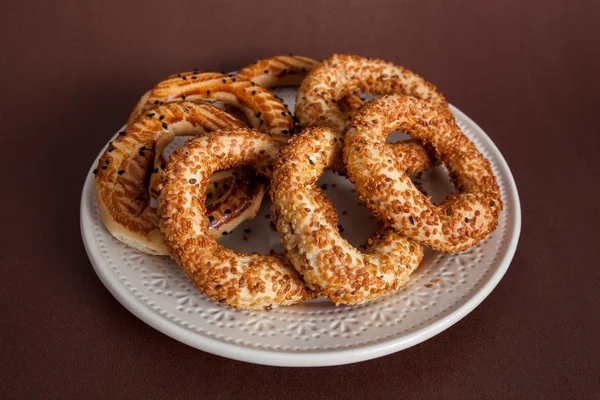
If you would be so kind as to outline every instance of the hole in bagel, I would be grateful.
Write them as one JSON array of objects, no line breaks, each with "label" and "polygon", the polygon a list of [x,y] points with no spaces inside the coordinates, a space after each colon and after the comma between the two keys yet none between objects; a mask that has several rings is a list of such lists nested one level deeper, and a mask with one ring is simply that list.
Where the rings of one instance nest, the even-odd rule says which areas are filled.
[{"label": "hole in bagel", "polygon": [[337,213],[338,219],[338,226],[341,235],[353,246],[360,249],[362,245],[366,244],[369,237],[373,235],[379,226],[379,223],[375,216],[365,207],[363,202],[359,198],[354,189],[354,185],[346,178],[330,170],[324,172],[318,181],[318,185],[333,205]]}]

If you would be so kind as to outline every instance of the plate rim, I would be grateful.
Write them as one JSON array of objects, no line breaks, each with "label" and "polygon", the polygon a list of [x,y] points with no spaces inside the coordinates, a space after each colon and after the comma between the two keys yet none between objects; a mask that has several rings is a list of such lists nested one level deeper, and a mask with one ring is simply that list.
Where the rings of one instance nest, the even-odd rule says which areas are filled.
[{"label": "plate rim", "polygon": [[[191,347],[216,355],[240,361],[263,365],[287,367],[309,367],[343,365],[382,357],[414,346],[442,332],[461,320],[483,302],[498,284],[508,269],[514,257],[520,236],[521,228],[521,207],[517,187],[511,170],[499,149],[483,129],[457,107],[450,105],[452,111],[478,130],[478,139],[497,156],[498,169],[502,170],[506,176],[504,189],[514,198],[513,222],[509,218],[509,225],[507,231],[509,242],[505,253],[497,268],[488,278],[486,282],[461,305],[446,315],[406,335],[376,343],[355,348],[317,352],[276,352],[263,349],[254,349],[216,340],[207,336],[199,336],[159,315],[135,296],[131,294],[107,266],[100,265],[103,258],[98,248],[93,247],[93,229],[90,205],[94,196],[92,172],[96,165],[94,161],[86,176],[81,196],[80,215],[80,229],[85,250],[94,269],[103,284],[122,306],[145,323],[164,334]],[[104,151],[106,144],[100,153]]]}]

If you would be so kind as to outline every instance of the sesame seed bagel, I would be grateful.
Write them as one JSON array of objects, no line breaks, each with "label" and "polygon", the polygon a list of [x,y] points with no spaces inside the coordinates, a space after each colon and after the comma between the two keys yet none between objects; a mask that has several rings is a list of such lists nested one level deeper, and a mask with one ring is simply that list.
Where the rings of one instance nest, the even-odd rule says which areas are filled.
[{"label": "sesame seed bagel", "polygon": [[289,143],[281,152],[275,166],[270,191],[276,225],[287,251],[289,259],[308,285],[337,304],[360,304],[392,292],[405,284],[422,259],[423,255],[422,247],[390,228],[382,228],[369,240],[367,249],[362,252],[351,246],[340,234],[336,225],[325,217],[323,207],[316,199],[314,184],[326,169],[332,166],[340,149],[339,133],[329,128],[308,128],[299,135],[292,138]]},{"label": "sesame seed bagel", "polygon": [[[106,227],[113,236],[130,246],[150,254],[166,255],[167,251],[158,228],[156,209],[151,206],[151,195],[148,185],[151,176],[159,173],[159,168],[155,166],[157,158],[161,158],[165,146],[176,136],[198,135],[221,129],[231,129],[243,127],[243,123],[210,105],[186,102],[161,105],[148,114],[141,117],[128,127],[112,142],[99,160],[95,181],[96,197],[101,217]],[[218,238],[223,231],[232,229],[243,220],[254,217],[258,211],[264,192],[264,185],[256,184],[254,175],[246,171],[237,177],[236,184],[230,187],[226,197],[227,201],[216,202],[210,206],[207,216],[212,228],[211,233]],[[227,184],[223,177],[217,177],[216,182]]]},{"label": "sesame seed bagel", "polygon": [[[146,104],[141,109],[143,113],[156,105],[183,100],[194,101],[217,102],[237,107],[243,112],[251,125],[260,131],[273,136],[276,140],[285,143],[294,127],[294,121],[286,106],[269,91],[248,80],[212,72],[200,72],[194,71],[173,75],[160,82],[145,96]],[[136,118],[140,110],[137,106],[130,117],[130,121]]]},{"label": "sesame seed bagel", "polygon": [[[352,55],[334,54],[323,62],[310,73],[302,83],[297,93],[295,114],[301,126],[328,126],[339,132],[345,132],[350,119],[340,108],[338,101],[349,94],[360,92],[380,95],[389,94],[409,94],[432,102],[441,107],[447,108],[447,103],[443,95],[436,91],[435,86],[405,68],[377,59],[370,59]],[[411,173],[419,172],[436,164],[432,153],[415,141],[397,142],[392,147],[397,157],[405,151],[422,153],[415,158],[415,162],[425,164],[410,166]],[[339,161],[334,167],[338,171],[343,173],[343,167]]]},{"label": "sesame seed bagel", "polygon": [[[308,73],[309,73],[321,63],[317,60],[307,57],[292,55],[284,55],[266,58],[255,62],[239,70],[235,76],[249,80],[262,87],[267,88],[286,86],[299,86]],[[338,102],[338,105],[345,116],[351,116],[362,106],[363,102],[359,96],[355,94],[349,94]]]},{"label": "sesame seed bagel", "polygon": [[[366,104],[357,114],[351,123],[346,135],[343,153],[348,175],[360,197],[371,211],[382,221],[389,224],[408,238],[439,251],[450,252],[462,251],[476,244],[495,229],[503,206],[498,185],[488,161],[458,127],[454,119],[438,107],[428,102],[410,96],[384,96]],[[434,147],[441,160],[447,168],[460,193],[449,197],[437,205],[415,187],[405,172],[406,167],[401,159],[395,159],[390,145],[385,143],[388,134],[394,130],[404,131],[413,137]]]},{"label": "sesame seed bagel", "polygon": [[268,178],[273,174],[271,169],[281,144],[265,134],[249,129],[237,129],[210,134],[189,140],[185,146],[174,153],[166,171],[166,181],[158,201],[159,224],[170,254],[191,280],[195,282],[203,294],[215,301],[237,309],[268,309],[297,303],[313,298],[316,294],[308,289],[298,274],[283,255],[267,256],[256,254],[241,254],[225,248],[217,243],[210,235],[205,217],[207,208],[201,200],[206,192],[210,177],[216,170],[245,166],[254,168],[257,173]]}]

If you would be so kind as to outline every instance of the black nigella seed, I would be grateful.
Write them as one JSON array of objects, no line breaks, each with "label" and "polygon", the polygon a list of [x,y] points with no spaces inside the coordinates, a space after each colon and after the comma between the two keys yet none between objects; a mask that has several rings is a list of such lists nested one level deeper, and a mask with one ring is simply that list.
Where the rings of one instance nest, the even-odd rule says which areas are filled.
[{"label": "black nigella seed", "polygon": [[239,173],[234,171],[233,173],[232,171],[232,175],[234,176],[238,176],[239,174]]},{"label": "black nigella seed", "polygon": [[254,89],[251,94],[254,95],[256,94],[256,92]]},{"label": "black nigella seed", "polygon": [[165,169],[166,168],[166,164],[162,163],[164,164],[161,164],[160,168],[161,166],[161,169]]},{"label": "black nigella seed", "polygon": [[120,132],[119,133],[120,136],[125,136],[126,134],[126,132],[124,131],[122,131]]},{"label": "black nigella seed", "polygon": [[154,173],[158,173],[159,171],[159,169],[157,168],[155,168]]},{"label": "black nigella seed", "polygon": [[186,107],[185,109],[184,107],[184,112],[189,113],[190,111],[190,109]]},{"label": "black nigella seed", "polygon": [[261,117],[262,113],[260,110],[258,113],[257,111],[256,117],[259,118]]},{"label": "black nigella seed", "polygon": [[251,231],[249,228],[247,228],[243,231],[248,234],[252,232]]},{"label": "black nigella seed", "polygon": [[283,111],[281,112],[282,116],[286,116],[286,112]]},{"label": "black nigella seed", "polygon": [[139,153],[140,156],[144,157],[145,153],[144,152],[140,150]]},{"label": "black nigella seed", "polygon": [[102,170],[106,170],[107,168],[106,164],[105,166],[104,164],[101,168]]},{"label": "black nigella seed", "polygon": [[264,73],[267,74],[270,72],[268,70],[264,70]]},{"label": "black nigella seed", "polygon": [[236,78],[234,78],[236,77],[232,78],[232,82],[236,82]]},{"label": "black nigella seed", "polygon": [[207,195],[207,199],[212,198],[213,194],[212,193],[208,193]]},{"label": "black nigella seed", "polygon": [[150,113],[149,112],[148,117],[152,118],[155,114],[156,113]]},{"label": "black nigella seed", "polygon": [[230,214],[231,212],[231,210],[230,209],[226,209],[225,212],[225,214]]},{"label": "black nigella seed", "polygon": [[226,79],[222,79],[222,82],[225,83],[226,83]]},{"label": "black nigella seed", "polygon": [[181,95],[183,101],[184,100],[185,100],[187,96],[184,94]]},{"label": "black nigella seed", "polygon": [[120,175],[121,175],[126,171],[124,170],[119,170],[118,173]]},{"label": "black nigella seed", "polygon": [[309,157],[309,163],[312,165],[314,165],[314,163]]},{"label": "black nigella seed", "polygon": [[212,222],[213,222],[215,218],[213,217],[215,216],[210,215],[209,217],[209,221]]},{"label": "black nigella seed", "polygon": [[164,118],[164,115],[160,115],[159,118],[160,121],[164,120],[165,116]]},{"label": "black nigella seed", "polygon": [[214,204],[212,203],[209,204],[205,207],[209,208],[212,208]]},{"label": "black nigella seed", "polygon": [[228,184],[224,184],[223,186],[225,190],[228,190],[229,189],[229,185]]},{"label": "black nigella seed", "polygon": [[113,147],[109,147],[107,151],[110,152],[114,151],[115,148]]},{"label": "black nigella seed", "polygon": [[412,216],[409,216],[409,220],[412,225],[416,224],[415,223],[414,220]]},{"label": "black nigella seed", "polygon": [[210,95],[211,91],[209,90],[207,90],[206,93],[206,95]]},{"label": "black nigella seed", "polygon": [[222,234],[223,236],[228,235],[228,232],[224,231]]},{"label": "black nigella seed", "polygon": [[95,175],[98,173],[98,169],[94,169],[93,172],[94,176]]},{"label": "black nigella seed", "polygon": [[236,184],[239,185],[241,184],[241,179],[236,179]]},{"label": "black nigella seed", "polygon": [[164,129],[167,129],[168,125],[165,123],[163,123],[162,126]]},{"label": "black nigella seed", "polygon": [[157,100],[153,103],[155,104],[159,104],[159,100]]},{"label": "black nigella seed", "polygon": [[302,72],[305,73],[306,73],[306,68],[302,68]]},{"label": "black nigella seed", "polygon": [[106,165],[109,165],[110,162],[107,158],[105,161]]},{"label": "black nigella seed", "polygon": [[184,75],[182,78],[183,80],[187,80],[187,79]]},{"label": "black nigella seed", "polygon": [[192,79],[197,79],[197,77],[196,76],[192,76]]},{"label": "black nigella seed", "polygon": [[142,151],[146,150],[147,149],[146,146],[143,146],[139,149]]},{"label": "black nigella seed", "polygon": [[465,218],[465,222],[468,223],[469,223],[469,218]]},{"label": "black nigella seed", "polygon": [[321,184],[321,189],[324,190],[328,189],[327,188],[327,184],[323,184],[322,186]]},{"label": "black nigella seed", "polygon": [[287,134],[289,132],[287,131],[289,130],[286,129],[282,130],[283,135],[284,134]]},{"label": "black nigella seed", "polygon": [[494,201],[490,201],[489,203],[490,207],[494,207],[495,206],[495,202]]},{"label": "black nigella seed", "polygon": [[193,178],[189,180],[190,185],[191,184],[195,184],[197,181],[197,180]]}]

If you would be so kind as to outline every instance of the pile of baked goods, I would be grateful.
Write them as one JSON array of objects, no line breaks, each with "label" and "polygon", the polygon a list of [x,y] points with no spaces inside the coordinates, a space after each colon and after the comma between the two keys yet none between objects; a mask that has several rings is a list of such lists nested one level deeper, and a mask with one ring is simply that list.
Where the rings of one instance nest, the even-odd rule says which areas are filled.
[{"label": "pile of baked goods", "polygon": [[[423,258],[423,245],[442,252],[459,252],[477,244],[495,229],[503,206],[500,191],[489,163],[459,128],[443,95],[431,84],[409,70],[384,61],[349,55],[334,55],[321,62],[304,57],[289,55],[260,60],[230,75],[196,70],[167,77],[144,95],[131,114],[125,129],[109,144],[94,171],[97,203],[103,222],[112,235],[124,243],[146,253],[171,256],[206,297],[236,309],[267,309],[294,304],[320,296],[339,304],[353,305],[367,302],[390,293],[405,285]],[[362,251],[351,246],[339,233],[336,211],[316,182],[327,168],[348,176],[366,207],[379,219],[381,226]],[[272,204],[274,222],[286,249],[285,255],[238,254],[215,241],[258,212],[268,186]],[[458,191],[436,205],[412,183],[410,176],[440,163],[445,164]],[[268,88],[299,85],[294,116]],[[166,161],[163,151],[175,136],[193,136]],[[413,140],[386,144],[386,137],[394,130],[408,133]],[[364,104],[360,92],[381,96]],[[157,209],[151,205],[152,197],[157,198]],[[209,103],[225,105],[220,109]]]}]

